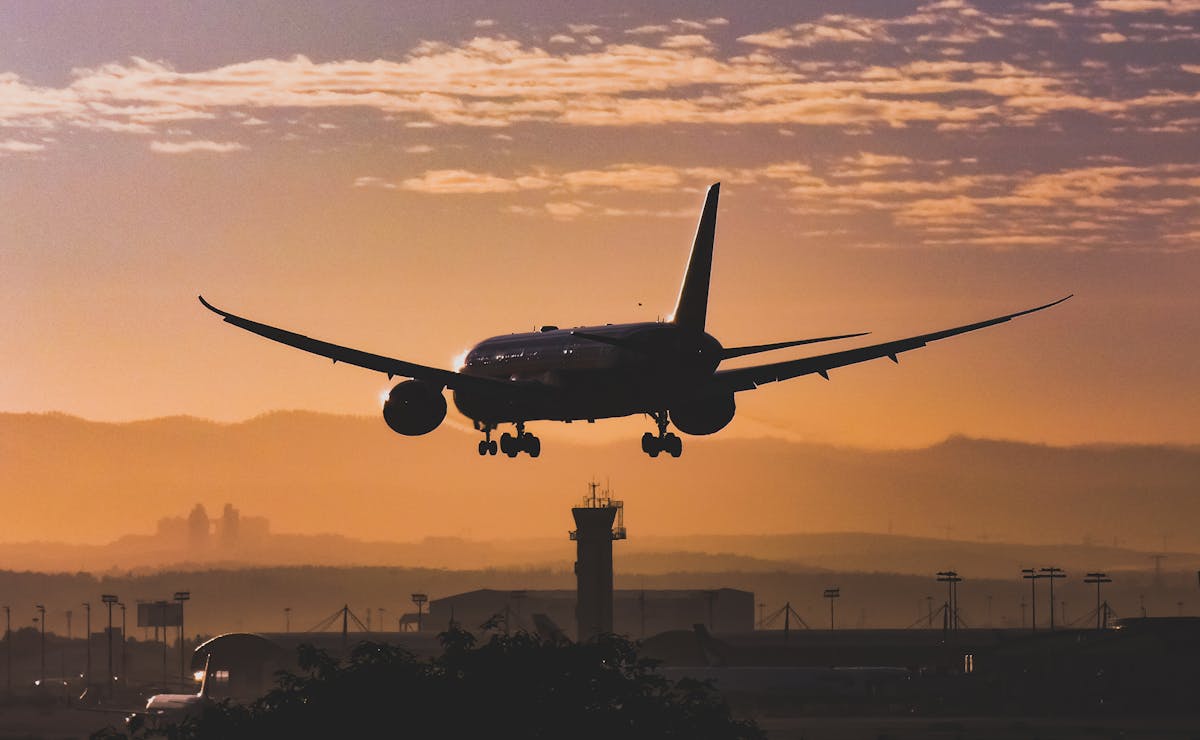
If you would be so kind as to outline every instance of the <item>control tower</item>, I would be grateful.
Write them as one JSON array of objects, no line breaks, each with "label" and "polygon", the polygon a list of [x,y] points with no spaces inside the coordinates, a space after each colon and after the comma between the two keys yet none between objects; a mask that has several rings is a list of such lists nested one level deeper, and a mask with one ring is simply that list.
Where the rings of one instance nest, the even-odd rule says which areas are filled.
[{"label": "control tower", "polygon": [[577,620],[577,640],[584,641],[613,631],[613,573],[612,542],[626,538],[626,530],[623,523],[623,502],[611,499],[607,490],[598,496],[598,483],[589,483],[590,493],[583,499],[583,505],[572,509],[577,529],[570,533],[570,539],[577,542],[577,557],[574,567],[577,580],[576,616]]}]

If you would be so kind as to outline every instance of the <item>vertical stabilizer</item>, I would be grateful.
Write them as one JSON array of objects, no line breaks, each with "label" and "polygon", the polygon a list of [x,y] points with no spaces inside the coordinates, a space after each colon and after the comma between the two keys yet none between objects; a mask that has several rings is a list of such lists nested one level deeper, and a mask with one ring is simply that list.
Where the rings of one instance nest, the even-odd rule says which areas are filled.
[{"label": "vertical stabilizer", "polygon": [[209,694],[210,684],[209,680],[210,676],[210,666],[212,654],[210,651],[205,659],[204,674],[202,679],[200,688],[197,695],[202,698],[208,698]]},{"label": "vertical stabilizer", "polygon": [[679,326],[700,331],[705,328],[716,221],[716,217],[720,183],[714,183],[708,190],[698,225],[689,261],[671,321]]}]

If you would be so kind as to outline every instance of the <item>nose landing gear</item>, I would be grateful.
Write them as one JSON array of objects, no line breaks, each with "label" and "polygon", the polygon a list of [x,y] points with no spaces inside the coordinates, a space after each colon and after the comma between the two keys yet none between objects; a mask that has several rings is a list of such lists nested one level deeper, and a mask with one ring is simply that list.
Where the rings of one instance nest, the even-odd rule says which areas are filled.
[{"label": "nose landing gear", "polygon": [[492,432],[495,428],[495,425],[481,424],[476,421],[476,429],[484,432],[486,438],[478,443],[478,454],[481,456],[492,455],[496,455],[498,450],[497,442],[491,438]]},{"label": "nose landing gear", "polygon": [[658,430],[657,436],[650,432],[644,434],[641,441],[643,452],[655,459],[661,452],[665,452],[676,458],[680,457],[682,450],[682,441],[676,434],[666,431],[668,423],[668,414],[665,410],[653,414]]}]

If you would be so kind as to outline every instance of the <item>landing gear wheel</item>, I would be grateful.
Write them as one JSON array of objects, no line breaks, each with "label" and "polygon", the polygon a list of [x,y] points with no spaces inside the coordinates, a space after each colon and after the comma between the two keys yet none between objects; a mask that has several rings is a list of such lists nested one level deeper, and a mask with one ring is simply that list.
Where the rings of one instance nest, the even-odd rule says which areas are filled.
[{"label": "landing gear wheel", "polygon": [[488,454],[489,450],[489,443],[485,440],[481,440],[478,444],[478,453],[480,456],[484,456]]},{"label": "landing gear wheel", "polygon": [[672,433],[668,433],[662,440],[664,451],[668,452],[673,458],[677,458],[681,456],[682,450],[682,441],[678,436]]},{"label": "landing gear wheel", "polygon": [[486,442],[487,446],[487,451],[489,455],[494,456],[498,453],[498,445],[496,440],[490,440]]},{"label": "landing gear wheel", "polygon": [[652,458],[656,458],[661,452],[666,452],[677,459],[682,453],[682,443],[679,437],[667,431],[668,421],[668,415],[666,411],[652,413],[658,430],[658,435],[648,432],[644,433],[642,437],[642,450]]},{"label": "landing gear wheel", "polygon": [[499,443],[499,450],[511,458],[515,458],[520,451],[518,442],[519,441],[507,432],[502,434]]},{"label": "landing gear wheel", "polygon": [[533,435],[530,434],[525,436],[525,451],[529,454],[531,458],[535,458],[539,457],[541,449],[540,439]]}]

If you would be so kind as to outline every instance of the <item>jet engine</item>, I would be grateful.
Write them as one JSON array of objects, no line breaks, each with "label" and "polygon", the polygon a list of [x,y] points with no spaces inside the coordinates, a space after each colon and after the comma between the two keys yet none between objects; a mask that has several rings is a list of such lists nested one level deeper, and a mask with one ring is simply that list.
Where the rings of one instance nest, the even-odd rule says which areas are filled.
[{"label": "jet engine", "polygon": [[383,407],[383,417],[390,428],[397,433],[408,436],[417,436],[426,434],[438,427],[446,415],[447,404],[439,387],[420,380],[409,380],[398,384],[392,388]]},{"label": "jet engine", "polygon": [[670,420],[680,431],[692,435],[709,435],[721,430],[733,419],[735,412],[734,394],[704,397],[677,404],[670,409]]}]

